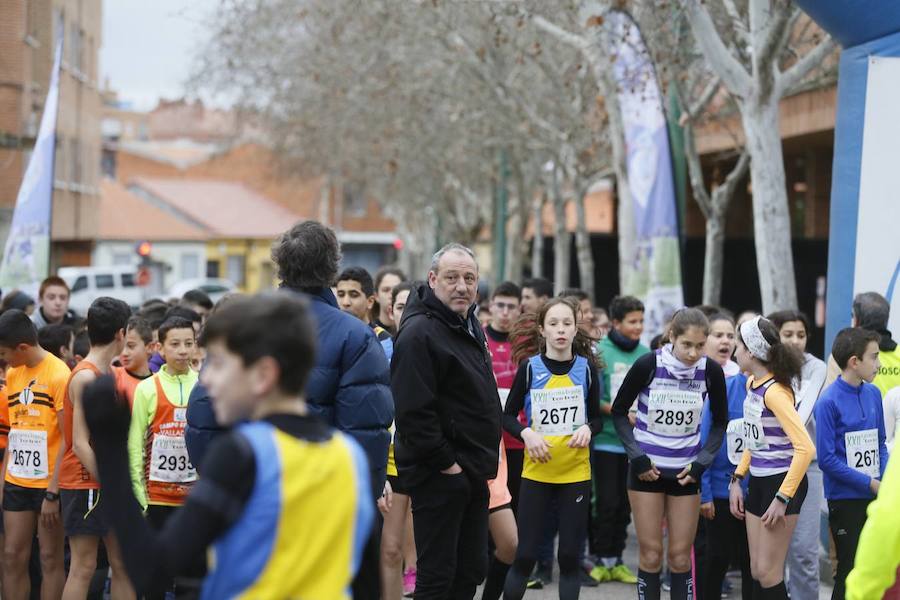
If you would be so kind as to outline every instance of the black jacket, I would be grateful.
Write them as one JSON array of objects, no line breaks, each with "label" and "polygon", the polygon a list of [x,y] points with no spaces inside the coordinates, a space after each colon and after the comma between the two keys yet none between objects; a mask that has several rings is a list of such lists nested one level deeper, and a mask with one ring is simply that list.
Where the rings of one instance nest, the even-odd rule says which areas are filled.
[{"label": "black jacket", "polygon": [[465,321],[441,302],[427,285],[421,285],[411,292],[395,341],[391,370],[391,381],[396,413],[395,456],[399,474],[405,485],[415,485],[434,473],[450,468],[456,461],[470,477],[487,480],[497,476],[500,437],[501,407],[484,334],[475,316],[473,307]]}]

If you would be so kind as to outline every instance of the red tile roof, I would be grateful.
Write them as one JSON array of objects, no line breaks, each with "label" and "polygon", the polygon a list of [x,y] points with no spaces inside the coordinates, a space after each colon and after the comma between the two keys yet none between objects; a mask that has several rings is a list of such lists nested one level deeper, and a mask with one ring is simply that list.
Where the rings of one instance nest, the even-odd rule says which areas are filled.
[{"label": "red tile roof", "polygon": [[238,183],[216,180],[186,179],[172,179],[140,177],[131,180],[130,185],[147,194],[180,214],[185,220],[208,230],[214,237],[231,238],[275,238],[299,221],[300,217],[286,208]]},{"label": "red tile roof", "polygon": [[100,187],[99,222],[97,240],[172,241],[204,241],[209,237],[209,233],[188,223],[157,207],[150,204],[143,199],[127,190],[121,183],[103,178]]}]

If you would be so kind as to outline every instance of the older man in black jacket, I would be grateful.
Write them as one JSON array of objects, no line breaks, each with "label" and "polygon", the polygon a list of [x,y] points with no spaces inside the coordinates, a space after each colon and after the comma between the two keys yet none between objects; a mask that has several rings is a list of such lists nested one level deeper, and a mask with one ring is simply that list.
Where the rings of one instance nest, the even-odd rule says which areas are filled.
[{"label": "older man in black jacket", "polygon": [[479,271],[472,251],[459,244],[449,244],[435,254],[427,284],[417,287],[409,297],[395,342],[391,379],[396,413],[395,457],[402,483],[411,491],[417,558],[416,599],[471,599],[487,568],[488,500],[487,481],[497,475],[500,434],[500,404],[486,341],[474,311]]}]

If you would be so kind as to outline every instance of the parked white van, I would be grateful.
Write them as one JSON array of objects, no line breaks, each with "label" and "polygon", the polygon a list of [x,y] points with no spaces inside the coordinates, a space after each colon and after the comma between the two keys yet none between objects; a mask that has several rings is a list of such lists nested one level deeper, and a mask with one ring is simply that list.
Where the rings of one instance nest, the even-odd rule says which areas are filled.
[{"label": "parked white van", "polygon": [[58,269],[58,274],[71,288],[70,308],[85,316],[91,304],[96,298],[106,296],[119,299],[134,307],[140,305],[144,300],[144,289],[137,285],[135,267],[131,266],[113,266],[109,267],[65,267]]}]

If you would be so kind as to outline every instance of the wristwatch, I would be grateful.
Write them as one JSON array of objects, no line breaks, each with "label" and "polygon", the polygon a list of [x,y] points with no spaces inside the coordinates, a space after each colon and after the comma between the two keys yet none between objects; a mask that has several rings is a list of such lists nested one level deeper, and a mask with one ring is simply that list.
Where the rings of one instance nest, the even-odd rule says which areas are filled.
[{"label": "wristwatch", "polygon": [[55,502],[60,500],[60,495],[61,494],[48,491],[46,492],[45,493],[45,498],[46,500],[51,502]]},{"label": "wristwatch", "polygon": [[791,499],[785,495],[780,492],[777,492],[774,498],[786,505],[789,504],[789,503]]}]

